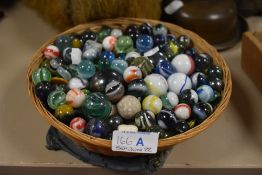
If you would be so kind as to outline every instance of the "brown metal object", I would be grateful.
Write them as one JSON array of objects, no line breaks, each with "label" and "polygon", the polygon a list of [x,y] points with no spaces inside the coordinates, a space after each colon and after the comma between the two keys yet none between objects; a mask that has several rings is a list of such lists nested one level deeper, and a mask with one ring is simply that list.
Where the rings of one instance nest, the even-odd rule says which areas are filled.
[{"label": "brown metal object", "polygon": [[238,16],[237,9],[236,5],[234,0],[184,0],[184,6],[171,16],[174,23],[192,31],[198,34],[205,39],[219,50],[227,49],[235,45],[241,38],[242,32],[246,31],[248,27],[246,22],[242,17]]}]

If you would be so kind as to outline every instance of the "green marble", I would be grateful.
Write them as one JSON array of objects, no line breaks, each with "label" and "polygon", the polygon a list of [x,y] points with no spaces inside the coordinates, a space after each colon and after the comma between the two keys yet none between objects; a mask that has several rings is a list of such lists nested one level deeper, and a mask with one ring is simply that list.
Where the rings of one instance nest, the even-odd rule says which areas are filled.
[{"label": "green marble", "polygon": [[110,63],[109,60],[105,59],[101,59],[98,61],[97,68],[100,72],[101,71],[106,69],[110,67]]},{"label": "green marble", "polygon": [[90,94],[92,92],[85,88],[83,89],[80,90],[86,95],[86,96]]},{"label": "green marble", "polygon": [[131,37],[127,36],[120,36],[117,40],[115,48],[115,52],[116,50],[117,54],[126,53],[130,52],[134,50],[133,45],[133,41]]},{"label": "green marble", "polygon": [[35,85],[40,82],[45,81],[51,81],[52,76],[49,70],[48,69],[43,67],[44,68],[39,68],[33,71],[32,74],[32,80],[34,85]]},{"label": "green marble", "polygon": [[164,108],[171,110],[173,109],[173,106],[170,102],[167,96],[167,94],[163,95],[161,95],[160,98],[162,102]]},{"label": "green marble", "polygon": [[83,113],[85,116],[86,117],[96,118],[103,119],[107,118],[110,114],[111,113],[112,105],[105,95],[99,92],[95,92],[86,96],[86,98],[82,106],[82,109]]},{"label": "green marble", "polygon": [[52,92],[48,95],[47,101],[48,105],[51,109],[55,109],[62,104],[65,104],[66,102],[66,95],[64,91],[60,90],[56,90]]},{"label": "green marble", "polygon": [[103,26],[99,31],[97,35],[97,41],[101,43],[103,42],[104,38],[110,35],[111,33],[111,28],[107,26]]},{"label": "green marble", "polygon": [[154,66],[147,57],[141,56],[142,57],[138,57],[134,58],[130,64],[130,66],[137,66],[142,71],[143,77],[144,77],[151,73],[154,67]]}]

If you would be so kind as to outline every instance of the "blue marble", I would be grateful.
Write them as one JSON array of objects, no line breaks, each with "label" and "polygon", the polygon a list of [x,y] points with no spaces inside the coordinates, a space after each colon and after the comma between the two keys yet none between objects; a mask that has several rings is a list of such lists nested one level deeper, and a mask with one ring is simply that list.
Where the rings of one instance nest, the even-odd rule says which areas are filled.
[{"label": "blue marble", "polygon": [[164,61],[160,61],[156,67],[155,69],[155,73],[156,73],[160,74],[166,78],[167,78],[174,73],[175,73],[175,71],[172,65],[169,61],[163,60]]},{"label": "blue marble", "polygon": [[115,54],[113,52],[109,51],[103,51],[100,55],[100,59],[106,59],[109,61],[110,65],[114,59],[115,61]]},{"label": "blue marble", "polygon": [[143,35],[139,35],[137,38],[136,43],[137,50],[140,52],[145,52],[149,50],[153,47],[154,43],[152,37],[148,35],[142,34]]},{"label": "blue marble", "polygon": [[108,128],[106,124],[103,120],[94,118],[90,119],[85,130],[85,134],[86,133],[92,136],[101,138],[105,138],[107,136],[108,132]]}]

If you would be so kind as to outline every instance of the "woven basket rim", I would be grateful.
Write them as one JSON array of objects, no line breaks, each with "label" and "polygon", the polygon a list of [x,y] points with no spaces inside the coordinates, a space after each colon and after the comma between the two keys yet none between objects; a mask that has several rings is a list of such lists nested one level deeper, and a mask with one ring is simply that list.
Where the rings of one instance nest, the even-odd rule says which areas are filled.
[{"label": "woven basket rim", "polygon": [[196,48],[201,52],[205,52],[211,55],[214,59],[215,63],[220,65],[224,72],[223,78],[225,83],[221,101],[211,116],[210,116],[200,124],[185,132],[181,134],[177,135],[164,139],[159,140],[158,148],[161,149],[161,147],[169,147],[192,137],[198,134],[209,127],[218,118],[228,105],[230,98],[232,90],[232,84],[231,75],[228,67],[223,57],[218,53],[216,49],[199,36],[192,32],[176,25],[161,21],[148,19],[138,18],[117,18],[115,19],[106,19],[92,22],[85,24],[81,24],[72,28],[53,37],[47,41],[36,51],[30,64],[28,68],[27,77],[27,83],[29,96],[31,97],[33,104],[37,109],[41,115],[43,117],[53,126],[68,136],[72,137],[78,141],[99,146],[104,148],[111,149],[112,141],[94,137],[86,134],[75,131],[69,127],[64,124],[60,122],[48,111],[44,107],[38,99],[35,94],[33,90],[33,85],[31,80],[31,76],[32,72],[39,64],[42,57],[42,52],[47,45],[54,42],[55,38],[60,35],[68,34],[72,33],[81,32],[87,29],[97,30],[103,25],[114,26],[114,27],[118,26],[121,27],[126,26],[129,24],[140,24],[145,22],[153,24],[161,23],[167,26],[171,33],[177,32],[179,34],[184,34],[188,35],[192,39],[194,43]]}]

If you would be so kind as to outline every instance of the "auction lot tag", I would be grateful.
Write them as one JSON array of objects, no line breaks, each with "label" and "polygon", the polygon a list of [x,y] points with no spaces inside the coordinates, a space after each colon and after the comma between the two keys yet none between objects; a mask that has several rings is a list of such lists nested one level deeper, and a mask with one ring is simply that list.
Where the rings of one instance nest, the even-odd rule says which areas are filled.
[{"label": "auction lot tag", "polygon": [[144,153],[153,154],[157,152],[158,142],[159,133],[147,132],[139,132],[121,131],[117,131],[117,130],[113,132],[112,145],[112,150],[115,151],[125,152]]}]

